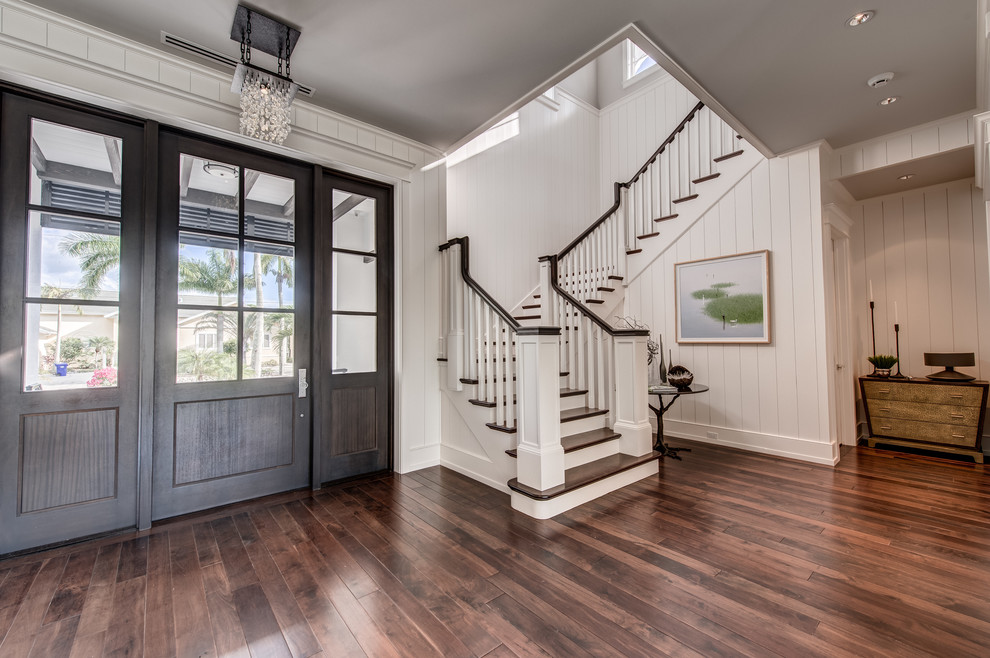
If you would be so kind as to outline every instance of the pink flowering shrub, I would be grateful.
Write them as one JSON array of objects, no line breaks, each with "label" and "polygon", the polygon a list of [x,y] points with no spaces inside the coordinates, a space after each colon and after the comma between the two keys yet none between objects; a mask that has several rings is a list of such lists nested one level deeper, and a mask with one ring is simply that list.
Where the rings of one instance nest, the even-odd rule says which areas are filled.
[{"label": "pink flowering shrub", "polygon": [[98,369],[94,372],[92,378],[87,383],[87,387],[96,387],[117,386],[117,370],[113,367],[109,366],[104,368]]}]

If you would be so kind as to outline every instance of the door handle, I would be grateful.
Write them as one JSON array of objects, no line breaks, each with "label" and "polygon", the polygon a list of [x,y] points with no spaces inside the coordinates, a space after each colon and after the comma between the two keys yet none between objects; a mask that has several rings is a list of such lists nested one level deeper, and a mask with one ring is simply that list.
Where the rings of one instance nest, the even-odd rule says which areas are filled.
[{"label": "door handle", "polygon": [[836,363],[838,364],[835,364],[836,369],[839,370],[843,369],[843,364]]},{"label": "door handle", "polygon": [[307,370],[305,369],[298,369],[298,398],[305,398],[307,395],[307,390],[309,386],[306,378]]}]

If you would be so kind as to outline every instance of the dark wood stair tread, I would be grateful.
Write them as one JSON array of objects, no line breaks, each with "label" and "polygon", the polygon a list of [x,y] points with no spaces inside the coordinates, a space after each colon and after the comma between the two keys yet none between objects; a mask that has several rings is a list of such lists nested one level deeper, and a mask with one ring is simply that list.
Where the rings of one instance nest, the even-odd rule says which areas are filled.
[{"label": "dark wood stair tread", "polygon": [[512,317],[517,320],[521,320],[540,319],[541,315],[518,315]]},{"label": "dark wood stair tread", "polygon": [[478,379],[464,378],[460,378],[459,381],[463,384],[477,385],[480,381]]},{"label": "dark wood stair tread", "polygon": [[680,215],[677,212],[672,214],[666,215],[662,217],[654,219],[654,222],[661,222],[671,220],[676,218]]},{"label": "dark wood stair tread", "polygon": [[494,430],[505,433],[517,433],[517,427],[515,423],[511,426],[507,425],[499,425],[495,423],[486,423],[487,427]]},{"label": "dark wood stair tread", "polygon": [[569,397],[586,394],[588,391],[585,389],[573,389],[562,387],[560,390],[560,397],[562,398]]},{"label": "dark wood stair tread", "polygon": [[718,178],[721,174],[717,172],[699,178],[692,181],[693,184],[697,184]]},{"label": "dark wood stair tread", "polygon": [[674,200],[672,203],[677,204],[692,200],[697,198],[699,194],[691,194],[693,195],[686,196],[679,199]]},{"label": "dark wood stair tread", "polygon": [[741,155],[744,151],[740,149],[733,152],[714,158],[712,162],[718,163],[732,158]]},{"label": "dark wood stair tread", "polygon": [[637,236],[637,239],[646,239],[654,237],[659,236],[659,232],[655,232],[651,233]]},{"label": "dark wood stair tread", "polygon": [[525,309],[532,309],[541,308],[541,304],[531,304],[529,305],[524,305],[520,308]]},{"label": "dark wood stair tread", "polygon": [[615,288],[611,287],[600,286],[596,289],[600,292],[614,292]]},{"label": "dark wood stair tread", "polygon": [[573,408],[575,409],[562,410],[560,414],[560,423],[568,422],[596,416],[604,415],[608,413],[608,409],[600,409],[585,407]]},{"label": "dark wood stair tread", "polygon": [[642,249],[635,249],[631,250],[626,250],[627,255],[631,255],[636,254],[642,252]]},{"label": "dark wood stair tread", "polygon": [[585,302],[587,304],[603,304],[605,300],[597,299],[586,299]]},{"label": "dark wood stair tread", "polygon": [[[561,439],[561,444],[565,454],[613,440],[620,437],[621,435],[608,428],[601,428],[563,437]],[[511,457],[517,457],[517,449],[513,449],[504,451]]]},{"label": "dark wood stair tread", "polygon": [[548,500],[602,480],[608,477],[631,469],[662,457],[659,452],[653,451],[643,456],[634,456],[622,454],[617,454],[566,470],[564,484],[542,491],[520,484],[516,478],[509,481],[508,486],[512,490],[537,500]]},{"label": "dark wood stair tread", "polygon": [[449,360],[445,357],[438,357],[437,360],[439,362],[446,362]]}]

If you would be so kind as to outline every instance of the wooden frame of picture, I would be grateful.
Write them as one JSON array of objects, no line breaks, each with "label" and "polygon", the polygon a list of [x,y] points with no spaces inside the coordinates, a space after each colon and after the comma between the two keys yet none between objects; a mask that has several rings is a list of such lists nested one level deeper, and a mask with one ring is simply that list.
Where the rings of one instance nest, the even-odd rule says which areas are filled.
[{"label": "wooden frame of picture", "polygon": [[770,322],[769,251],[764,250],[674,264],[675,284],[675,309],[676,339],[678,343],[763,344],[770,344]]}]

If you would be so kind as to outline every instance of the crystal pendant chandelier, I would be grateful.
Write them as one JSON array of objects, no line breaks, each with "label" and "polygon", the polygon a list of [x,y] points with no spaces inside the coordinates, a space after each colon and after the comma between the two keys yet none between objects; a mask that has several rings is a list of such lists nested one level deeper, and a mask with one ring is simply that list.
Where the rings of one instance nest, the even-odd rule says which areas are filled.
[{"label": "crystal pendant chandelier", "polygon": [[241,64],[238,68],[244,67],[243,82],[240,87],[240,134],[277,144],[282,144],[290,132],[290,106],[298,90],[298,86],[288,79]]},{"label": "crystal pendant chandelier", "polygon": [[[299,32],[276,20],[240,5],[237,10],[230,38],[241,41],[241,62],[236,68],[231,88],[232,92],[240,94],[240,134],[276,144],[282,144],[290,132],[291,113],[290,107],[300,87],[290,79],[290,54],[299,36]],[[277,57],[278,72],[274,73],[251,64],[251,46]],[[286,70],[283,76],[283,62]]]}]

